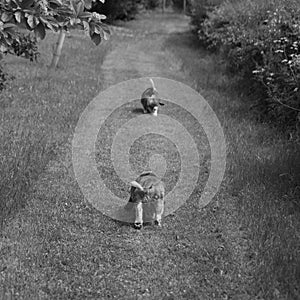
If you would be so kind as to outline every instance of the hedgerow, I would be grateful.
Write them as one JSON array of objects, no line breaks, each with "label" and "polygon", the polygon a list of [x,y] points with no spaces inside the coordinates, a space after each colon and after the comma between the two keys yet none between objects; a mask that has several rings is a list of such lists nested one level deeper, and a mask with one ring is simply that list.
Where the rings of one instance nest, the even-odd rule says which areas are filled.
[{"label": "hedgerow", "polygon": [[[281,123],[293,123],[298,119],[300,108],[300,2],[296,0],[248,0],[240,1],[233,0],[224,2],[207,15],[198,25],[198,37],[205,42],[209,49],[220,50],[226,59],[231,70],[240,74],[252,84],[258,82],[265,93],[261,93],[265,99],[260,99],[260,103],[265,107],[264,111]],[[197,25],[197,19],[193,21]],[[195,13],[193,19],[197,17]]]}]

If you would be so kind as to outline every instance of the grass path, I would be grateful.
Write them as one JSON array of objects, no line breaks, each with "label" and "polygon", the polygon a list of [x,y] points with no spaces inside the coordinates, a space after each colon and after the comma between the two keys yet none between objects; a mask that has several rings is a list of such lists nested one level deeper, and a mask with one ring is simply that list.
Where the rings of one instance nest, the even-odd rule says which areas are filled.
[{"label": "grass path", "polygon": [[[60,150],[56,158],[51,161],[32,189],[27,206],[9,224],[1,234],[0,299],[234,299],[239,300],[255,298],[248,289],[251,276],[245,266],[246,261],[247,238],[243,229],[238,222],[236,204],[236,195],[229,193],[225,186],[231,180],[227,177],[219,194],[210,205],[200,210],[196,204],[202,189],[197,189],[187,203],[174,214],[167,217],[161,230],[150,227],[137,231],[126,225],[115,222],[94,209],[85,202],[77,184],[72,170],[71,151],[72,135]],[[150,15],[127,24],[127,29],[117,29],[112,40],[112,49],[105,58],[101,69],[104,88],[127,79],[151,75],[178,80],[193,86],[195,81],[182,69],[182,64],[167,47],[170,36],[188,30],[188,20],[181,15]],[[208,95],[218,97],[218,90],[203,91]],[[200,180],[203,184],[206,177],[204,172]]]}]

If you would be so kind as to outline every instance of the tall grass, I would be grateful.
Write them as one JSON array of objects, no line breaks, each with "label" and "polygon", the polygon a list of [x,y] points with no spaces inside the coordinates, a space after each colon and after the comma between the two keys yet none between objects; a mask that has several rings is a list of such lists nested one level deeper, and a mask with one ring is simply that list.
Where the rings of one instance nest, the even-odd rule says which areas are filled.
[{"label": "tall grass", "polygon": [[51,48],[58,37],[50,32],[45,40],[40,45],[41,56],[36,64],[20,58],[5,56],[5,67],[8,73],[15,76],[15,80],[10,81],[6,89],[0,93],[0,124],[1,128],[0,137],[0,193],[1,197],[0,208],[0,227],[4,224],[6,219],[16,213],[26,202],[26,195],[31,186],[33,180],[35,180],[56,152],[60,144],[64,142],[72,132],[77,120],[85,106],[101,89],[101,81],[100,68],[106,52],[109,47],[109,43],[97,47],[92,45],[88,38],[81,34],[75,32],[67,37],[58,69],[54,72],[49,72],[48,66],[51,60]]},{"label": "tall grass", "polygon": [[244,257],[244,266],[250,279],[248,292],[252,299],[300,299],[300,293],[300,238],[299,234],[300,224],[300,149],[300,145],[295,140],[291,141],[284,132],[280,132],[270,123],[262,123],[257,120],[250,108],[250,104],[244,93],[238,93],[235,89],[236,84],[233,80],[225,71],[221,58],[216,54],[212,54],[203,49],[195,37],[179,35],[171,38],[168,45],[183,63],[185,71],[190,77],[195,79],[195,86],[210,104],[213,108],[221,122],[226,135],[228,145],[227,168],[224,181],[224,191],[234,202],[238,212],[237,217],[240,228],[246,237],[248,245]]}]

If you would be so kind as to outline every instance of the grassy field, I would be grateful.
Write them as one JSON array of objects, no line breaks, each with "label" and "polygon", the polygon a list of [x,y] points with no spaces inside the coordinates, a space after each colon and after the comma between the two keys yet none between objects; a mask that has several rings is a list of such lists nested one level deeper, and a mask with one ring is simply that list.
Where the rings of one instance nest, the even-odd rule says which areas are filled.
[{"label": "grassy field", "polygon": [[228,77],[224,69],[224,64],[218,56],[206,52],[192,35],[175,35],[167,42],[166,47],[172,50],[183,62],[183,68],[188,76],[195,80],[194,85],[209,102],[221,121],[224,129],[229,146],[227,162],[226,192],[235,197],[235,205],[238,209],[238,218],[241,228],[246,231],[249,245],[246,269],[248,269],[250,276],[249,287],[264,299],[298,299],[300,295],[300,258],[299,254],[300,244],[299,232],[300,228],[300,185],[300,160],[299,143],[296,139],[292,140],[274,124],[265,124],[258,122],[255,118],[255,114],[251,112],[251,98],[246,88],[242,91],[237,92],[238,78]]},{"label": "grassy field", "polygon": [[[0,234],[0,299],[7,299],[249,299],[298,299],[300,282],[299,239],[299,198],[300,194],[299,183],[299,146],[296,142],[290,141],[272,125],[259,123],[252,115],[247,97],[235,92],[233,79],[227,76],[218,57],[204,52],[190,33],[164,35],[167,39],[163,46],[166,52],[173,55],[177,66],[181,67],[187,82],[201,93],[214,109],[223,125],[228,145],[228,155],[226,176],[219,193],[212,203],[203,209],[198,209],[196,203],[202,191],[199,187],[189,201],[174,214],[167,217],[161,230],[149,227],[139,232],[123,224],[111,220],[86,204],[73,177],[70,162],[70,140],[79,115],[93,97],[99,93],[105,83],[101,71],[101,66],[107,52],[115,47],[125,48],[132,43],[131,37],[119,37],[101,47],[96,47],[85,37],[75,34],[67,37],[59,69],[54,73],[49,73],[47,67],[51,60],[50,50],[57,37],[50,33],[41,46],[42,56],[37,64],[12,57],[8,58],[6,67],[16,78],[0,96],[1,118],[0,150],[1,154],[0,169],[1,217],[3,228]],[[121,80],[134,75],[125,68],[116,72]],[[146,26],[143,20],[131,23],[129,27],[134,29]],[[148,16],[147,22],[152,22],[154,17]],[[175,25],[177,16],[173,16]]]},{"label": "grassy field", "polygon": [[22,58],[6,57],[6,68],[9,74],[14,75],[16,79],[11,82],[6,90],[0,94],[1,141],[0,146],[1,157],[0,166],[0,191],[1,195],[0,214],[1,226],[7,217],[13,214],[26,203],[25,199],[32,180],[36,179],[50,160],[55,154],[56,150],[72,132],[77,121],[79,114],[86,105],[102,88],[100,67],[106,52],[109,48],[109,42],[97,48],[79,33],[69,34],[66,39],[58,70],[54,73],[49,71],[48,66],[52,57],[51,50],[56,42],[57,36],[50,32],[40,46],[41,55],[37,63],[32,63]]}]

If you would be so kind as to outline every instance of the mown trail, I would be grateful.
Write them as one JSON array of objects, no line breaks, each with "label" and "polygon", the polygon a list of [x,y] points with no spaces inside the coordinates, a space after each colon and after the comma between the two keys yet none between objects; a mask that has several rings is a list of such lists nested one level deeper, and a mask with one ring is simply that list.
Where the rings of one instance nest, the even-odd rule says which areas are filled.
[{"label": "mown trail", "polygon": [[[0,299],[238,299],[252,299],[246,290],[248,278],[243,265],[243,258],[246,242],[235,221],[236,212],[229,195],[221,190],[217,197],[206,208],[198,209],[197,204],[202,188],[197,189],[187,203],[174,214],[166,217],[161,231],[149,226],[139,232],[127,225],[116,222],[101,214],[84,201],[72,170],[71,149],[72,136],[68,142],[49,165],[34,187],[27,206],[10,224],[1,235]],[[146,16],[130,23],[126,29],[116,30],[112,41],[112,50],[105,59],[102,66],[104,85],[108,87],[113,84],[136,77],[151,76],[165,77],[183,82],[192,86],[192,82],[181,69],[181,64],[164,46],[164,42],[174,33],[188,31],[188,18],[175,14],[157,15]],[[198,180],[204,182],[206,174]]]}]

